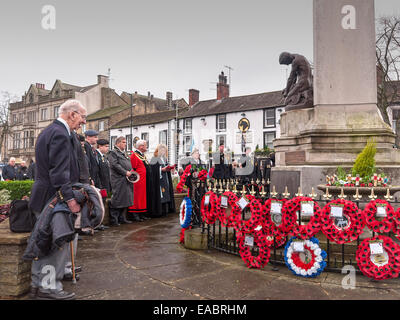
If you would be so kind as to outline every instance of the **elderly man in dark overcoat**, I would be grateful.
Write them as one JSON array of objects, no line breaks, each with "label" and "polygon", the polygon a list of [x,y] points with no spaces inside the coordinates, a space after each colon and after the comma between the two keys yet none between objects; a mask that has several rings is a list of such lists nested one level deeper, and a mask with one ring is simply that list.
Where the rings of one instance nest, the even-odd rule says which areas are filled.
[{"label": "elderly man in dark overcoat", "polygon": [[126,143],[126,138],[122,136],[116,139],[115,145],[114,149],[110,151],[107,158],[108,158],[111,174],[111,183],[112,193],[110,211],[110,225],[115,226],[120,224],[133,223],[127,220],[124,214],[128,207],[132,206],[134,200],[132,183],[126,178],[132,176],[132,167],[130,159],[125,153]]},{"label": "elderly man in dark overcoat", "polygon": [[[73,194],[72,184],[79,181],[79,171],[76,148],[76,140],[73,130],[77,130],[81,124],[86,123],[86,119],[87,111],[78,100],[69,100],[60,106],[60,116],[51,124],[42,131],[38,137],[35,149],[37,171],[36,172],[36,179],[32,189],[29,205],[32,211],[38,216],[41,212],[49,200],[56,195],[59,201],[66,203],[71,213],[78,213],[81,209]],[[69,255],[68,244],[66,244],[59,250],[54,250],[50,252],[48,256],[32,261],[32,293],[39,299],[46,299],[65,300],[74,298],[75,293],[70,293],[63,291],[61,280],[64,276],[65,270]]]}]

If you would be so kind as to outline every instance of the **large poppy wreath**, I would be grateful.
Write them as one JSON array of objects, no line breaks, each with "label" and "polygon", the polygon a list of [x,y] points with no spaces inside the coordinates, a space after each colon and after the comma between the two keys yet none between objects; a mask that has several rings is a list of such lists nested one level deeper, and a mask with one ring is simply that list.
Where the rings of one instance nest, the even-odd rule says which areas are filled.
[{"label": "large poppy wreath", "polygon": [[261,204],[260,200],[255,198],[255,197],[250,198],[248,197],[250,201],[251,200],[249,204],[251,215],[250,219],[246,221],[242,220],[241,219],[240,225],[240,229],[245,232],[250,232],[259,226],[264,226],[265,209],[263,205]]},{"label": "large poppy wreath", "polygon": [[[363,211],[365,217],[366,223],[369,228],[375,232],[379,233],[386,232],[390,232],[395,218],[395,212],[392,206],[385,200],[378,199],[372,201],[367,205]],[[386,217],[385,217],[380,222],[377,218],[377,207],[381,206],[385,208]]]},{"label": "large poppy wreath", "polygon": [[[283,227],[288,233],[297,237],[304,240],[312,237],[320,231],[320,223],[321,211],[320,207],[316,201],[311,198],[307,197],[296,197],[286,202],[282,210],[282,221]],[[313,203],[313,213],[308,223],[304,225],[300,225],[298,222],[297,212],[301,211],[303,202]]]},{"label": "large poppy wreath", "polygon": [[400,240],[400,209],[399,207],[395,213],[393,220],[392,229],[391,231],[393,232],[396,237],[396,238]]},{"label": "large poppy wreath", "polygon": [[[347,243],[356,240],[362,232],[365,225],[364,217],[362,211],[352,201],[341,199],[336,199],[325,205],[321,212],[321,229],[325,236],[330,240],[339,244]],[[335,206],[343,206],[343,216],[340,218],[331,217],[331,207]]]},{"label": "large poppy wreath", "polygon": [[280,200],[276,199],[269,199],[264,203],[263,210],[265,215],[263,229],[266,235],[270,237],[283,238],[287,236],[285,229],[282,223],[282,212],[280,214],[275,214],[271,213],[271,203],[274,201],[280,203],[282,206],[282,211],[285,204],[288,201],[285,199]]},{"label": "large poppy wreath", "polygon": [[[218,201],[218,197],[214,192],[210,191],[208,191],[204,196],[201,202],[201,213],[203,221],[204,222],[208,224],[214,224],[218,216],[219,210]],[[205,205],[205,201],[206,197],[209,197],[209,205]]]},{"label": "large poppy wreath", "polygon": [[[397,278],[399,276],[400,268],[400,246],[387,236],[377,235],[377,236],[363,240],[358,247],[356,254],[357,263],[359,268],[365,276],[372,278],[376,280],[381,280],[393,278]],[[382,243],[383,253],[375,254],[371,254],[370,243],[379,239]]]},{"label": "large poppy wreath", "polygon": [[182,193],[183,192],[183,188],[186,182],[188,176],[190,175],[191,165],[188,165],[185,169],[176,188],[176,190],[178,193]]},{"label": "large poppy wreath", "polygon": [[285,248],[284,255],[285,262],[289,269],[296,275],[306,277],[315,277],[319,275],[325,268],[327,264],[324,260],[325,260],[327,256],[326,252],[319,247],[319,241],[314,237],[309,240],[303,240],[303,252],[296,252],[295,243],[298,238],[292,237],[288,242]]},{"label": "large poppy wreath", "polygon": [[189,197],[185,197],[182,202],[180,208],[180,213],[179,217],[180,219],[180,223],[181,227],[185,229],[189,227],[191,222],[192,210],[192,203]]},{"label": "large poppy wreath", "polygon": [[[225,192],[219,197],[218,202],[219,207],[218,210],[218,219],[220,220],[222,227],[234,227],[236,231],[240,231],[241,212],[242,212],[241,208],[236,204],[239,199],[234,193],[229,191],[230,192]],[[231,207],[231,211],[229,217],[227,214],[227,208],[223,208],[221,205],[221,198],[224,196],[228,198],[228,208]]]},{"label": "large poppy wreath", "polygon": [[[268,263],[270,256],[270,249],[267,244],[266,237],[263,232],[259,231],[254,231],[250,233],[238,232],[236,237],[239,248],[239,252],[242,259],[246,264],[250,268],[257,268],[259,269],[264,267]],[[254,243],[258,248],[258,252],[259,252],[258,256],[253,256],[251,250],[251,246],[245,245],[245,241],[246,235],[254,237]]]}]

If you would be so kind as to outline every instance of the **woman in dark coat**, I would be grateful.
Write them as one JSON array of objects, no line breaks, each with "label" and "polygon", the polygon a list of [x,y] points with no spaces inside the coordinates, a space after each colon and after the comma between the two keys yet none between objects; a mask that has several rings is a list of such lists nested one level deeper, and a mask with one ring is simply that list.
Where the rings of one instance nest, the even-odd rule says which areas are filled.
[{"label": "woman in dark coat", "polygon": [[159,180],[159,186],[157,191],[160,195],[161,207],[161,215],[165,216],[169,213],[175,212],[175,205],[171,172],[172,168],[168,165],[168,153],[166,145],[161,144],[157,146],[157,147],[154,153],[154,157],[151,159],[151,163],[152,171],[154,178]]},{"label": "woman in dark coat", "polygon": [[117,137],[114,149],[109,152],[108,159],[110,167],[112,194],[110,212],[110,225],[116,225],[130,223],[132,223],[125,218],[124,213],[125,209],[133,205],[133,190],[132,183],[127,180],[127,177],[131,176],[131,172],[132,168],[130,158],[125,154],[126,142],[125,137]]}]

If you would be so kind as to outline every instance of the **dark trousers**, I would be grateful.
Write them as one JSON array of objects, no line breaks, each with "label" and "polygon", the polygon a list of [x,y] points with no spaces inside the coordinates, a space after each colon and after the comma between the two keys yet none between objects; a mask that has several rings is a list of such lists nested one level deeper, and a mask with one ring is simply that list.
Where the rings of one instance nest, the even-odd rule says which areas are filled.
[{"label": "dark trousers", "polygon": [[115,224],[119,223],[127,221],[126,220],[124,212],[126,211],[126,208],[112,208],[111,206],[109,213],[110,211],[110,224]]}]

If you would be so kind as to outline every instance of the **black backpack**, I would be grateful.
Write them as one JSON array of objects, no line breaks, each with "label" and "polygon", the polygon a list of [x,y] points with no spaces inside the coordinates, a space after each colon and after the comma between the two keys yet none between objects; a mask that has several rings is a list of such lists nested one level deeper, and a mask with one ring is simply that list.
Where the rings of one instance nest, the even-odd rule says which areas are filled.
[{"label": "black backpack", "polygon": [[35,216],[28,207],[29,201],[25,200],[12,200],[9,216],[9,223],[11,231],[17,233],[27,233],[32,231],[36,221],[36,217]]}]

